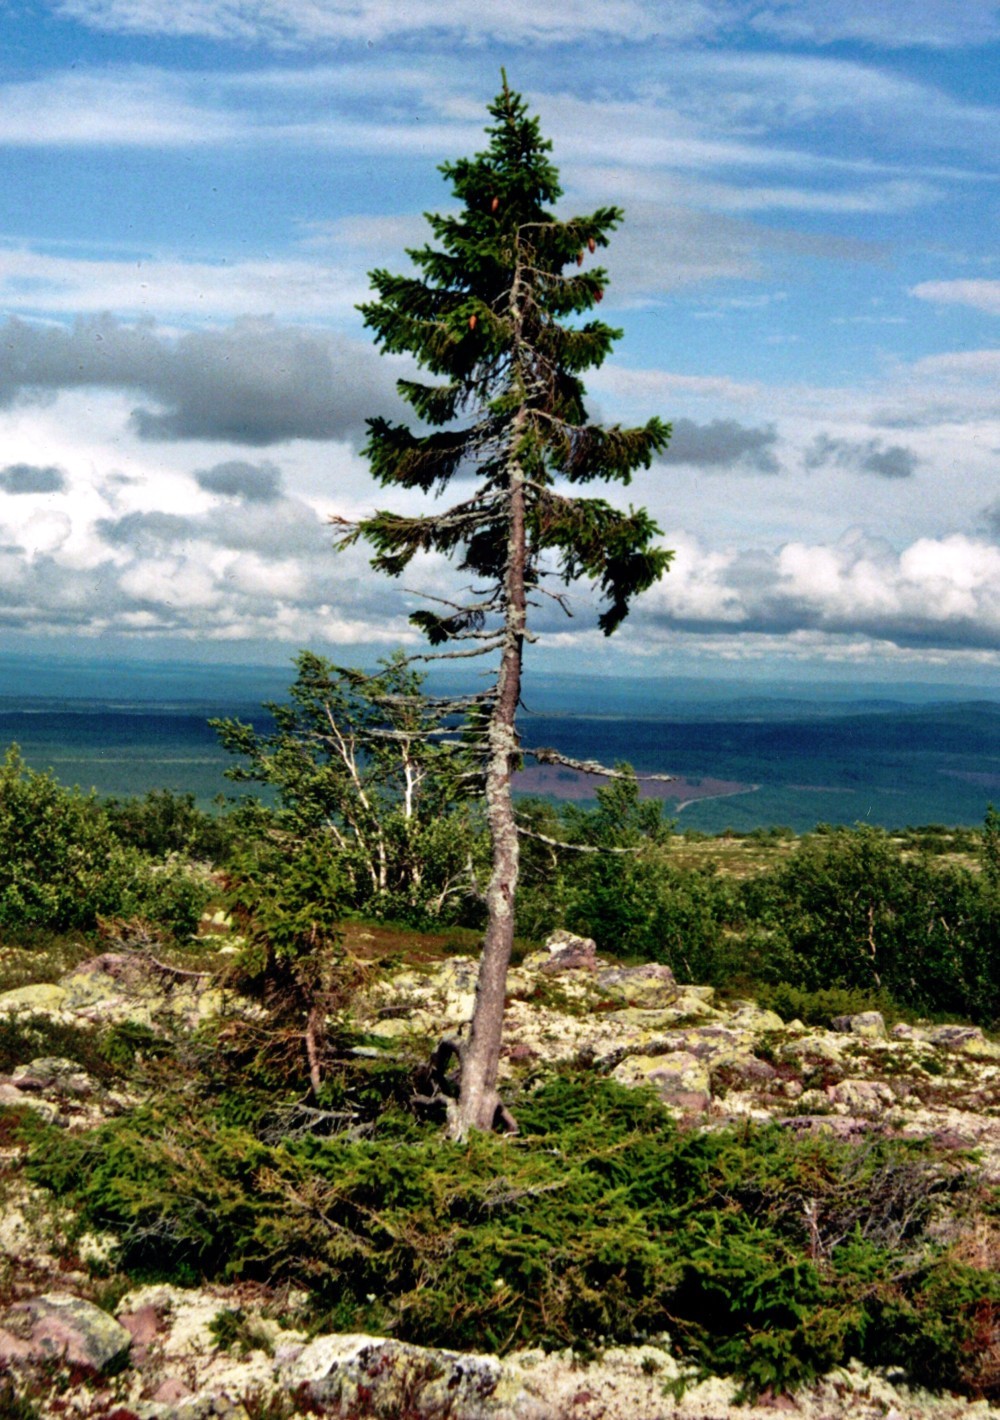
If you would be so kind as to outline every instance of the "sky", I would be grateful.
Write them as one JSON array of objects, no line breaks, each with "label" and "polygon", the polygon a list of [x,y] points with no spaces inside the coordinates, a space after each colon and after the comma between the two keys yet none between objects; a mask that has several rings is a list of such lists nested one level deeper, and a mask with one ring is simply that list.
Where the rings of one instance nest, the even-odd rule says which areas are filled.
[{"label": "sky", "polygon": [[669,450],[611,499],[648,507],[676,559],[609,642],[599,634],[588,589],[572,588],[572,618],[542,608],[533,664],[574,673],[935,680],[997,686],[1000,663],[1000,259],[999,4],[978,0],[512,0],[129,0],[0,0],[0,620],[8,650],[278,663],[303,647],[361,664],[402,644],[419,649],[406,615],[455,579],[449,567],[427,558],[398,583],[371,572],[363,549],[334,552],[330,516],[360,517],[379,505],[426,512],[422,496],[377,490],[362,454],[367,417],[405,415],[393,388],[409,363],[378,354],[358,312],[372,267],[407,270],[406,250],[430,236],[424,215],[455,205],[438,164],[480,151],[502,65],[540,120],[563,184],[561,217],[616,204],[626,217],[601,260],[610,275],[601,317],[624,330],[612,356],[586,379],[593,419],[641,423],[655,413],[674,426]]}]

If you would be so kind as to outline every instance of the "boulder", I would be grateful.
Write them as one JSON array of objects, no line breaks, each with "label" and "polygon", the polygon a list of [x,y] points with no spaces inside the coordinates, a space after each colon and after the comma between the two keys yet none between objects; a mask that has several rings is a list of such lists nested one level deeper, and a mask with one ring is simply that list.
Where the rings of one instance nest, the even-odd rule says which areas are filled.
[{"label": "boulder", "polygon": [[27,1344],[26,1359],[41,1361],[58,1360],[98,1374],[124,1362],[132,1342],[129,1332],[110,1316],[88,1301],[63,1293],[47,1293],[27,1301],[17,1303],[8,1309],[2,1320],[3,1330]]},{"label": "boulder", "polygon": [[29,1092],[24,1092],[11,1082],[3,1080],[0,1084],[0,1107],[7,1108],[25,1107],[32,1110],[48,1122],[55,1122],[59,1113],[58,1108],[50,1102],[39,1098]]},{"label": "boulder", "polygon": [[559,929],[551,934],[546,943],[549,959],[543,965],[541,969],[548,973],[557,973],[570,970],[596,970],[597,966],[596,945],[593,939],[577,936],[563,929]]},{"label": "boulder", "polygon": [[762,1007],[751,1001],[734,1001],[732,1005],[732,1012],[726,1023],[731,1029],[743,1031],[755,1038],[759,1036],[785,1030],[785,1024],[781,1016],[772,1010]]},{"label": "boulder", "polygon": [[43,983],[24,986],[0,993],[0,1014],[28,1013],[49,1014],[59,1013],[65,1008],[67,997],[66,989],[60,985]]},{"label": "boulder", "polygon": [[77,1098],[85,1098],[96,1093],[99,1087],[77,1062],[63,1057],[42,1057],[15,1068],[12,1075],[12,1082],[19,1090],[34,1093],[49,1093]]},{"label": "boulder", "polygon": [[282,1388],[306,1394],[313,1403],[336,1408],[335,1414],[363,1414],[379,1420],[393,1420],[402,1415],[447,1415],[455,1420],[474,1420],[493,1408],[488,1404],[501,1378],[502,1366],[497,1356],[426,1349],[393,1340],[361,1334],[323,1335],[306,1345],[296,1359],[280,1371]]},{"label": "boulder", "polygon": [[882,1040],[887,1038],[885,1022],[880,1011],[870,1011],[835,1017],[832,1022],[833,1029],[839,1032],[852,1034],[869,1040]]},{"label": "boulder", "polygon": [[846,1079],[829,1087],[827,1094],[834,1105],[845,1107],[849,1113],[865,1116],[879,1114],[896,1103],[896,1098],[890,1086],[881,1081],[860,1079]]},{"label": "boulder", "polygon": [[987,1041],[981,1029],[976,1027],[949,1024],[935,1027],[927,1031],[927,1038],[931,1044],[977,1059],[994,1060],[1000,1059],[1000,1045]]},{"label": "boulder", "polygon": [[600,971],[597,977],[598,984],[607,997],[621,1000],[624,1005],[645,1009],[655,1009],[674,1005],[681,993],[670,968],[661,964],[650,963],[635,967],[610,967]]},{"label": "boulder", "polygon": [[651,1084],[665,1104],[684,1113],[704,1113],[712,1102],[709,1068],[703,1061],[688,1051],[675,1051],[665,1055],[631,1055],[621,1062],[612,1073],[613,1078],[625,1085]]}]

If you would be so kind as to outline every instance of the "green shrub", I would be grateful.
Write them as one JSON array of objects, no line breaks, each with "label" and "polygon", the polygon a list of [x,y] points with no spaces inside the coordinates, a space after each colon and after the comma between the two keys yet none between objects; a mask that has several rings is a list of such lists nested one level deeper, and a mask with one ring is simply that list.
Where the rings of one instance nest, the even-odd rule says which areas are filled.
[{"label": "green shrub", "polygon": [[101,1048],[101,1037],[91,1028],[57,1020],[45,1014],[5,1014],[0,1015],[0,1074],[8,1074],[16,1067],[41,1057],[60,1057],[72,1060],[88,1073],[103,1082],[108,1082],[116,1072]]},{"label": "green shrub", "polygon": [[891,1013],[891,1003],[879,994],[841,987],[834,987],[809,990],[785,983],[759,985],[756,989],[756,999],[760,1005],[775,1011],[787,1022],[797,1018],[805,1024],[830,1028],[835,1017],[875,1010]]},{"label": "green shrub", "polygon": [[198,808],[193,793],[178,794],[168,789],[152,789],[141,798],[107,799],[102,802],[112,830],[121,842],[154,857],[162,858],[175,854],[216,863],[225,862],[232,845],[235,831],[231,815],[212,815]]},{"label": "green shrub", "polygon": [[752,975],[773,986],[783,982],[811,992],[835,986],[875,997],[885,993],[902,1006],[921,1012],[954,1015],[988,1025],[1000,1019],[1000,961],[995,950],[1000,919],[1000,906],[985,875],[930,859],[907,859],[883,831],[859,826],[853,830],[833,829],[801,841],[789,859],[776,869],[743,884],[741,895],[746,928],[746,955]]},{"label": "green shrub", "polygon": [[595,1347],[667,1331],[699,1366],[742,1376],[748,1390],[795,1385],[851,1357],[906,1366],[913,1379],[973,1388],[982,1382],[973,1348],[987,1312],[1000,1307],[1000,1281],[939,1254],[927,1231],[940,1196],[965,1184],[919,1145],[876,1139],[863,1151],[827,1137],[797,1138],[775,1127],[680,1135],[652,1095],[566,1074],[551,1079],[519,1103],[520,1139],[476,1135],[459,1147],[426,1130],[403,1147],[397,1138],[357,1140],[289,1136],[275,1144],[168,1102],[33,1152],[31,1176],[76,1202],[84,1225],[117,1233],[121,1265],[146,1275],[264,1277],[308,1286],[319,1325],[383,1331],[426,1344],[506,1350],[523,1345]]},{"label": "green shrub", "polygon": [[178,855],[173,855],[160,862],[142,860],[135,864],[134,876],[123,898],[121,910],[123,914],[139,917],[164,929],[180,942],[196,935],[202,914],[213,899],[219,896],[219,888],[203,865],[193,863]]},{"label": "green shrub", "polygon": [[137,857],[118,842],[94,797],[61,787],[51,775],[33,772],[25,766],[17,747],[12,746],[0,767],[0,926],[62,929],[93,927],[98,916],[118,913],[135,876]]}]

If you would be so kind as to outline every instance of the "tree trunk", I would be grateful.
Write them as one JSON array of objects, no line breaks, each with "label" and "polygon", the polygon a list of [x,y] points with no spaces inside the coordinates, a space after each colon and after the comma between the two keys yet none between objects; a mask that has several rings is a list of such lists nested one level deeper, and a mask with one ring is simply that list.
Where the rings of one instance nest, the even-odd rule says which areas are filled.
[{"label": "tree trunk", "polygon": [[460,1097],[449,1126],[452,1137],[461,1140],[473,1129],[491,1131],[499,1110],[510,1130],[517,1126],[502,1104],[496,1086],[501,1045],[507,972],[513,945],[515,921],[515,897],[519,866],[519,844],[511,791],[511,779],[518,753],[516,714],[519,702],[526,612],[526,542],[524,477],[516,452],[524,418],[514,420],[510,486],[510,516],[505,577],[504,638],[497,683],[497,699],[489,722],[486,782],[486,807],[492,847],[492,869],[486,897],[488,915],[469,1041],[463,1051]]}]

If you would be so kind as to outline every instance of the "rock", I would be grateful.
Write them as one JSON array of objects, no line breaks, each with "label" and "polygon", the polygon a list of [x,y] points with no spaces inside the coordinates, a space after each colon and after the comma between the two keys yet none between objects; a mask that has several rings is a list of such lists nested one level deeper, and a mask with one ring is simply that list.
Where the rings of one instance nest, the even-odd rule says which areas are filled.
[{"label": "rock", "polygon": [[212,1331],[212,1324],[224,1305],[213,1289],[186,1289],[165,1283],[145,1285],[132,1291],[122,1298],[118,1312],[119,1322],[129,1326],[128,1318],[144,1317],[143,1322],[135,1323],[149,1329],[151,1314],[157,1318],[159,1331],[165,1333],[174,1352],[195,1356],[209,1355],[217,1350],[217,1341]]},{"label": "rock", "polygon": [[41,1360],[55,1359],[99,1373],[124,1360],[133,1341],[127,1330],[111,1317],[91,1303],[68,1294],[48,1293],[27,1301],[14,1304],[2,1319],[5,1329],[29,1345],[31,1358]]},{"label": "rock", "polygon": [[117,1320],[129,1333],[134,1343],[148,1345],[163,1329],[160,1313],[156,1307],[148,1304],[129,1312],[119,1313]]},{"label": "rock", "polygon": [[193,1393],[190,1386],[178,1377],[168,1377],[158,1386],[152,1398],[154,1402],[175,1402],[190,1397]]},{"label": "rock", "polygon": [[129,1021],[154,1027],[160,1024],[193,1027],[219,1012],[223,1004],[223,993],[213,986],[206,975],[184,975],[158,966],[146,956],[125,952],[107,952],[80,965],[59,982],[65,993],[63,1008],[86,1021],[102,1022]]},{"label": "rock", "polygon": [[137,1404],[134,1412],[143,1420],[250,1420],[249,1413],[241,1400],[224,1389],[209,1389],[183,1398],[159,1400]]},{"label": "rock", "polygon": [[393,1039],[414,1034],[435,1035],[452,1033],[469,1022],[473,1013],[479,961],[460,955],[439,963],[429,970],[410,970],[396,973],[374,983],[372,989],[357,1000],[355,1007],[370,1033],[380,1037]]},{"label": "rock", "polygon": [[542,970],[553,973],[577,969],[596,970],[597,965],[596,944],[592,939],[578,936],[560,928],[547,939],[546,946],[551,958],[543,965]]},{"label": "rock", "polygon": [[[711,1076],[714,1092],[732,1088],[736,1085],[751,1086],[767,1085],[777,1077],[777,1070],[768,1062],[759,1059],[751,1055],[730,1060],[713,1067]],[[798,1085],[800,1092],[802,1087]]]},{"label": "rock", "polygon": [[33,1060],[28,1064],[16,1067],[12,1076],[14,1084],[22,1091],[50,1092],[80,1098],[88,1097],[97,1092],[98,1086],[77,1062],[61,1057],[44,1057]]},{"label": "rock", "polygon": [[320,1336],[308,1344],[291,1364],[281,1370],[282,1387],[298,1393],[300,1386],[313,1402],[337,1407],[336,1413],[360,1414],[392,1420],[401,1414],[435,1416],[443,1413],[457,1420],[474,1420],[483,1415],[500,1379],[503,1367],[496,1356],[426,1349],[388,1339],[358,1334]]},{"label": "rock", "polygon": [[52,984],[42,983],[20,987],[0,994],[0,1013],[31,1013],[52,1014],[61,1012],[66,1005],[67,993],[63,986]]},{"label": "rock", "polygon": [[832,1102],[836,1105],[845,1106],[852,1114],[869,1115],[882,1113],[886,1107],[896,1104],[896,1098],[891,1088],[881,1081],[846,1079],[830,1087],[827,1093]]},{"label": "rock", "polygon": [[689,1051],[676,1051],[670,1054],[653,1056],[632,1055],[621,1062],[612,1073],[615,1079],[625,1085],[651,1084],[665,1104],[686,1113],[701,1113],[709,1108],[711,1101],[710,1075],[706,1064]]},{"label": "rock", "polygon": [[995,1060],[1000,1059],[1000,1045],[987,1041],[981,1029],[977,1027],[954,1025],[942,1025],[928,1030],[926,1038],[935,1046],[942,1047],[973,1058]]},{"label": "rock", "polygon": [[647,1009],[669,1006],[675,1003],[681,994],[671,970],[665,965],[651,963],[635,967],[616,967],[606,968],[598,973],[597,983],[607,996],[621,1000],[625,1005]]},{"label": "rock", "polygon": [[835,1017],[832,1022],[834,1030],[855,1035],[865,1039],[880,1040],[888,1038],[885,1023],[882,1013],[874,1010],[860,1013]]},{"label": "rock", "polygon": [[759,1006],[755,1002],[745,1001],[732,1002],[733,1010],[726,1023],[731,1029],[743,1031],[754,1037],[785,1030],[785,1024],[780,1015],[773,1011]]},{"label": "rock", "polygon": [[843,1047],[829,1032],[814,1032],[786,1041],[783,1045],[780,1053],[783,1060],[799,1062],[827,1063],[833,1065],[843,1064]]},{"label": "rock", "polygon": [[713,1023],[673,1032],[675,1047],[689,1052],[712,1066],[737,1065],[748,1061],[752,1056],[753,1037],[748,1033]]},{"label": "rock", "polygon": [[24,1107],[33,1110],[48,1122],[53,1122],[57,1119],[59,1111],[54,1104],[22,1091],[13,1084],[8,1082],[2,1082],[0,1086],[0,1107],[11,1108]]},{"label": "rock", "polygon": [[35,1354],[29,1341],[23,1339],[4,1329],[0,1329],[0,1364],[5,1363],[10,1366],[33,1359]]}]

